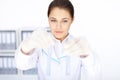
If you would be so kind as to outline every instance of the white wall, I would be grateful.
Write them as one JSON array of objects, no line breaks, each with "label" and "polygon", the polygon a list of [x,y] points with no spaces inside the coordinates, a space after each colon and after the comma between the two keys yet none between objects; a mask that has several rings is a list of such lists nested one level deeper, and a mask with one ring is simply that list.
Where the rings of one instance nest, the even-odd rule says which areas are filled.
[{"label": "white wall", "polygon": [[33,26],[37,27],[42,26],[47,26],[47,16],[46,16],[48,4],[49,4],[50,0],[0,0],[0,27],[6,27],[10,26],[11,27],[29,27]]},{"label": "white wall", "polygon": [[[93,49],[99,56],[101,60],[102,66],[102,70],[103,80],[120,80],[120,75],[119,77],[120,72],[120,68],[119,70],[120,64],[120,46],[119,48],[120,42],[120,28],[119,30],[120,24],[120,1],[118,0],[70,0],[73,2],[75,9],[75,21],[72,26],[71,29],[71,31],[75,36],[84,35],[87,37],[90,44]],[[48,5],[51,0],[0,0],[0,27],[18,27],[16,28],[25,27],[37,27],[41,26],[44,27],[48,26],[47,17],[47,9]]]},{"label": "white wall", "polygon": [[120,28],[119,30],[120,24],[120,1],[118,0],[87,0],[83,1],[84,0],[80,1],[81,7],[80,5],[81,9],[80,18],[81,22],[80,26],[83,28],[84,32],[84,33],[88,38],[93,49],[99,54],[101,60],[103,71],[102,69],[103,76],[103,80],[120,80],[120,75],[119,77],[120,72],[120,68],[119,70],[120,64],[120,46],[119,48],[120,42]]}]

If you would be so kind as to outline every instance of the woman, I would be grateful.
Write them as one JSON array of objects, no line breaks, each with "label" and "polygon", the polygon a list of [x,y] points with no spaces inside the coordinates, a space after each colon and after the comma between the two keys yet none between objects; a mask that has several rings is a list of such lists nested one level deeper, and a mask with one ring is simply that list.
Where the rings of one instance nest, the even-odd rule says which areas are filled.
[{"label": "woman", "polygon": [[43,30],[38,30],[34,31],[30,38],[27,39],[22,42],[19,48],[16,52],[15,57],[16,63],[16,67],[19,69],[25,70],[33,68],[37,66],[38,70],[39,78],[39,80],[79,80],[84,78],[86,80],[97,80],[98,66],[96,65],[96,61],[93,54],[88,45],[85,41],[86,41],[83,37],[77,38],[73,37],[69,32],[70,26],[72,23],[74,19],[74,8],[72,4],[69,0],[53,0],[50,4],[48,10],[48,19],[50,27],[51,33],[49,33]]}]

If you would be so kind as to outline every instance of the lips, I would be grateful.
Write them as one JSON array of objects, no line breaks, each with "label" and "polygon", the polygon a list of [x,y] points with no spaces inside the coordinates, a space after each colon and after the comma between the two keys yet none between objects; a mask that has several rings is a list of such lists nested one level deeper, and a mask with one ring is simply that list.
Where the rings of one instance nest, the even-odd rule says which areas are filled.
[{"label": "lips", "polygon": [[55,33],[56,33],[60,34],[64,32],[62,31],[55,31]]}]

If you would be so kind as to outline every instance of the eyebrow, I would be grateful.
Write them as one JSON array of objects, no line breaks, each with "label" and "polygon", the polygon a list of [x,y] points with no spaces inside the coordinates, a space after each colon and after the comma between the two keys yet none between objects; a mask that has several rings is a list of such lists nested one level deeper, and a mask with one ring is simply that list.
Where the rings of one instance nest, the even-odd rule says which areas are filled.
[{"label": "eyebrow", "polygon": [[[57,18],[51,17],[48,19],[55,19]],[[70,19],[68,18],[61,18],[64,19]]]},{"label": "eyebrow", "polygon": [[48,19],[55,19],[57,18],[51,17]]}]

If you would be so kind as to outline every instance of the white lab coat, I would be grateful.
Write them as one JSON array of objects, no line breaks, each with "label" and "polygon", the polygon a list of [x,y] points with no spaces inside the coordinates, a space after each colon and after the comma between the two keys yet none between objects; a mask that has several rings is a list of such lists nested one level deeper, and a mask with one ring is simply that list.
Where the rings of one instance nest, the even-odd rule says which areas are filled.
[{"label": "white lab coat", "polygon": [[75,38],[70,35],[68,35],[61,43],[60,41],[55,39],[55,45],[45,49],[37,49],[29,55],[24,55],[20,50],[21,47],[19,47],[15,54],[15,58],[16,66],[17,68],[23,70],[27,70],[33,68],[37,66],[38,70],[39,80],[97,80],[99,79],[98,74],[99,76],[99,69],[100,69],[98,65],[100,65],[92,52],[88,57],[81,59],[80,57],[76,56],[71,56],[67,55],[67,53],[64,49],[63,45],[65,42]]}]

